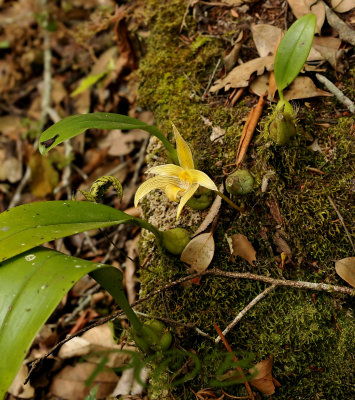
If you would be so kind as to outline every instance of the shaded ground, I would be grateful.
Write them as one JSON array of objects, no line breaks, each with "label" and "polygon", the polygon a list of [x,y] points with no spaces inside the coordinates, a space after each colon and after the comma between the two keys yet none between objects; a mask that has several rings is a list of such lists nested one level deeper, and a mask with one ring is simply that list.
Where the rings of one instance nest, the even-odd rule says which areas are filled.
[{"label": "shaded ground", "polygon": [[[284,1],[270,1],[232,7],[215,2],[190,2],[190,8],[183,0],[173,0],[163,4],[154,0],[133,2],[117,8],[109,1],[48,3],[48,17],[39,3],[19,0],[4,2],[1,14],[0,109],[0,210],[32,201],[69,198],[80,189],[87,189],[96,177],[115,174],[124,185],[124,198],[120,203],[112,191],[107,194],[103,202],[124,210],[130,209],[135,190],[143,178],[141,174],[148,140],[144,133],[137,131],[128,134],[92,131],[75,139],[71,146],[57,148],[47,159],[37,155],[35,139],[40,131],[60,118],[76,113],[102,111],[126,114],[153,124],[154,117],[161,130],[171,137],[170,121],[174,122],[193,149],[196,165],[220,184],[226,175],[234,169],[237,145],[250,109],[259,98],[247,90],[236,104],[231,106],[233,91],[210,93],[206,90],[210,82],[222,77],[225,72],[218,60],[230,49],[242,29],[245,37],[238,58],[245,62],[258,56],[250,31],[251,23],[267,23],[285,29],[296,19]],[[334,269],[334,261],[352,255],[353,249],[343,227],[351,228],[353,215],[353,121],[347,108],[331,96],[297,101],[298,135],[285,147],[276,147],[263,132],[273,107],[268,103],[243,165],[251,171],[255,179],[254,191],[250,195],[234,199],[246,209],[241,215],[223,204],[214,235],[216,250],[211,267],[234,272],[247,272],[284,279],[343,284]],[[241,359],[253,358],[246,367],[274,356],[273,375],[280,384],[272,399],[340,399],[351,397],[354,347],[354,329],[349,296],[278,287],[248,313],[226,338]],[[203,367],[195,378],[166,391],[167,381],[188,374],[194,367],[189,359],[172,379],[163,374],[164,391],[151,384],[149,398],[208,399],[247,395],[244,385],[223,385],[207,391],[224,357],[225,348],[182,324],[193,324],[211,337],[216,338],[215,323],[223,330],[246,305],[269,285],[249,280],[233,280],[211,276],[186,286],[180,285],[140,305],[142,312],[180,322],[167,324],[174,334],[174,346],[197,355]],[[99,231],[89,235],[78,235],[49,245],[61,251],[124,268],[129,298],[133,302],[139,289],[142,296],[167,283],[186,276],[186,266],[175,257],[159,253],[150,237],[144,234],[140,247],[140,268],[126,257],[135,258],[139,232],[133,228],[125,227],[107,232],[115,247]],[[27,360],[38,358],[69,333],[74,333],[94,319],[113,311],[112,300],[88,279],[76,286],[63,301],[37,339]],[[84,370],[74,385],[56,374],[65,367],[78,365],[75,358],[64,360],[56,356],[34,375],[31,384],[36,390],[36,398],[85,398],[84,382],[90,372]],[[179,222],[175,221],[176,207],[155,191],[143,201],[143,215],[161,228],[184,227],[194,232],[207,213],[185,209]],[[353,51],[347,43],[342,42],[343,55],[336,72],[326,61],[318,68],[349,97],[353,98]],[[236,233],[244,234],[257,252],[255,266],[240,258],[232,259],[226,237]],[[163,150],[153,141],[148,148],[148,163],[166,163]],[[101,80],[75,97],[70,95],[89,74]],[[117,380],[108,378],[107,389],[100,398],[112,393]],[[321,30],[324,36],[337,35],[326,22]],[[223,136],[221,141],[209,139],[216,127]],[[350,24],[353,20],[353,12],[339,15]],[[43,67],[45,54],[50,57],[50,69]],[[255,398],[262,398],[266,386],[262,386]],[[27,180],[25,172],[29,165],[33,176]],[[66,393],[54,388],[56,380]],[[107,333],[100,332],[101,341],[107,340]],[[343,225],[331,201],[344,219]],[[288,254],[282,265],[282,253]],[[42,27],[48,20],[48,31]],[[51,95],[43,104],[46,93]]]}]

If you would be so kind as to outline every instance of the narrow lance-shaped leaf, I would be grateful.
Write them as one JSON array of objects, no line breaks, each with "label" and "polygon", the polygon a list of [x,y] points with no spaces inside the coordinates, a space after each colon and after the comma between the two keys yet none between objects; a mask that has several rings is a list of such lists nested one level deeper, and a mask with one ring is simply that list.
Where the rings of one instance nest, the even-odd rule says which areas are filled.
[{"label": "narrow lance-shaped leaf", "polygon": [[56,123],[41,134],[39,141],[39,150],[43,155],[57,145],[67,140],[80,134],[86,130],[91,128],[100,129],[121,129],[126,130],[137,129],[141,129],[146,131],[160,139],[166,148],[167,152],[174,162],[178,164],[178,161],[175,149],[167,139],[156,127],[145,123],[134,118],[119,114],[98,112],[97,113],[81,114],[70,116]]},{"label": "narrow lance-shaped leaf", "polygon": [[2,400],[13,380],[37,332],[46,321],[67,291],[83,276],[88,273],[101,282],[119,304],[125,313],[129,313],[129,318],[133,318],[132,324],[139,328],[140,324],[130,307],[124,294],[122,286],[122,273],[116,268],[65,255],[49,249],[37,247],[0,264],[0,400]]},{"label": "narrow lance-shaped leaf", "polygon": [[274,67],[274,71],[276,83],[281,100],[283,97],[283,91],[297,76],[305,63],[311,48],[316,25],[316,17],[312,14],[307,14],[293,23],[280,42],[276,53]]},{"label": "narrow lance-shaped leaf", "polygon": [[149,230],[155,235],[160,245],[161,232],[149,223],[141,219],[133,217],[119,210],[98,203],[74,201],[50,201],[48,202],[40,202],[23,205],[13,208],[0,214],[0,262],[46,242],[88,230],[102,228],[116,225],[122,223],[126,223],[136,225]]}]

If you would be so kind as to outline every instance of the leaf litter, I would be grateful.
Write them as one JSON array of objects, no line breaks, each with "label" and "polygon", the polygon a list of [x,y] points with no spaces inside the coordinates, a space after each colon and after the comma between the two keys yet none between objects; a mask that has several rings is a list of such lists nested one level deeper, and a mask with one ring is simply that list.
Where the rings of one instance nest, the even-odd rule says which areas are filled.
[{"label": "leaf litter", "polygon": [[196,236],[187,244],[180,257],[181,261],[189,265],[188,272],[191,273],[198,273],[202,272],[206,270],[210,264],[213,258],[215,249],[215,244],[212,233],[203,233],[197,236]]},{"label": "leaf litter", "polygon": [[231,254],[234,260],[237,255],[247,261],[250,265],[254,266],[256,259],[256,252],[254,248],[250,242],[245,235],[238,233],[239,234],[234,234],[230,237],[226,235],[226,238],[229,245]]},{"label": "leaf litter", "polygon": [[349,257],[336,261],[335,264],[335,269],[338,275],[344,280],[352,286],[355,287],[355,257]]}]

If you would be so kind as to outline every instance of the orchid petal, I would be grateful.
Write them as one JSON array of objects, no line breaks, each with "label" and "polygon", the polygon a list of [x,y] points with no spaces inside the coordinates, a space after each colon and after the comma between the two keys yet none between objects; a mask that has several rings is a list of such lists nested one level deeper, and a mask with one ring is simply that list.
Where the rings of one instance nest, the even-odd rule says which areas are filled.
[{"label": "orchid petal", "polygon": [[197,184],[193,185],[192,185],[185,193],[182,197],[178,206],[177,211],[177,219],[178,219],[181,213],[182,209],[187,202],[194,194],[198,188],[200,186]]},{"label": "orchid petal", "polygon": [[151,191],[154,190],[158,189],[165,190],[166,186],[169,185],[174,185],[178,186],[179,182],[180,182],[178,178],[173,177],[161,176],[157,176],[152,178],[151,178],[146,181],[140,185],[136,192],[134,200],[135,207],[137,207],[139,201],[147,194]]},{"label": "orchid petal", "polygon": [[180,164],[181,167],[185,169],[194,169],[194,164],[192,154],[190,149],[188,145],[184,140],[177,129],[175,125],[172,122],[173,130],[175,135],[176,141],[176,145],[177,153]]},{"label": "orchid petal", "polygon": [[163,165],[157,166],[151,168],[147,170],[147,173],[151,173],[164,176],[177,177],[178,177],[180,173],[184,171],[185,170],[181,167],[173,164],[167,164]]},{"label": "orchid petal", "polygon": [[199,170],[194,170],[194,169],[188,171],[192,179],[192,184],[196,184],[196,183],[202,186],[211,190],[218,191],[218,189],[215,184],[209,176],[203,172]]},{"label": "orchid petal", "polygon": [[166,195],[170,201],[173,201],[178,202],[179,194],[179,193],[182,189],[179,187],[173,184],[168,184],[165,188],[164,190]]}]

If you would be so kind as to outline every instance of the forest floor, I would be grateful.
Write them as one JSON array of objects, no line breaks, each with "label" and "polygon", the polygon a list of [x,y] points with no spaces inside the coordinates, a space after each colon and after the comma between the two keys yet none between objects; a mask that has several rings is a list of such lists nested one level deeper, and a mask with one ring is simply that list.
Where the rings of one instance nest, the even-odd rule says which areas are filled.
[{"label": "forest floor", "polygon": [[[46,200],[85,199],[79,190],[87,190],[100,176],[116,176],[124,187],[121,201],[114,190],[107,191],[102,202],[135,216],[140,216],[162,229],[184,227],[193,236],[202,224],[195,262],[160,252],[148,233],[128,225],[80,234],[46,244],[51,248],[92,261],[116,266],[124,271],[126,292],[130,303],[147,296],[137,309],[146,316],[163,320],[174,338],[169,368],[162,369],[154,359],[148,364],[153,372],[144,372],[148,388],[138,386],[131,372],[121,370],[127,359],[118,349],[134,349],[126,330],[128,323],[123,317],[110,324],[99,323],[116,311],[113,299],[89,277],[83,278],[66,295],[37,336],[6,399],[24,398],[73,400],[113,398],[130,399],[260,399],[268,396],[281,400],[303,399],[326,400],[351,398],[355,389],[353,379],[355,340],[351,295],[310,286],[306,283],[350,286],[336,274],[335,261],[354,256],[354,127],[351,107],[339,99],[315,75],[325,75],[347,98],[354,99],[354,52],[343,24],[349,29],[355,24],[353,1],[342,1],[344,8],[334,9],[340,21],[334,22],[321,1],[311,10],[317,15],[317,32],[313,57],[301,75],[305,78],[289,95],[296,112],[297,134],[283,147],[271,142],[268,129],[275,109],[270,78],[278,33],[288,28],[310,2],[273,0],[263,1],[136,0],[132,1],[90,0],[55,1],[37,0],[0,0],[0,212],[21,204]],[[254,180],[252,193],[231,198],[242,208],[241,212],[215,200],[212,207],[201,211],[185,207],[177,222],[175,206],[159,191],[151,192],[138,207],[133,207],[134,194],[145,178],[146,166],[168,163],[162,146],[142,130],[89,131],[56,148],[43,158],[38,151],[38,135],[52,124],[70,115],[100,111],[124,114],[157,126],[174,143],[171,121],[191,147],[196,168],[205,171],[220,188],[236,167],[249,170]],[[240,155],[239,144],[252,109],[261,108],[254,133]],[[230,378],[239,366],[245,375],[256,364],[259,370],[249,376],[250,386]],[[48,354],[26,384],[22,385],[31,362]],[[80,335],[83,341],[56,346],[69,335]],[[110,354],[105,370],[99,352],[104,350]],[[238,356],[238,362],[226,356],[229,345]],[[258,60],[254,67],[242,67],[250,60]],[[304,282],[297,288],[284,282]],[[219,330],[225,331],[226,341],[221,340]],[[232,274],[245,274],[243,280]],[[243,68],[230,75],[238,65]],[[149,297],[159,287],[159,294]]]}]

